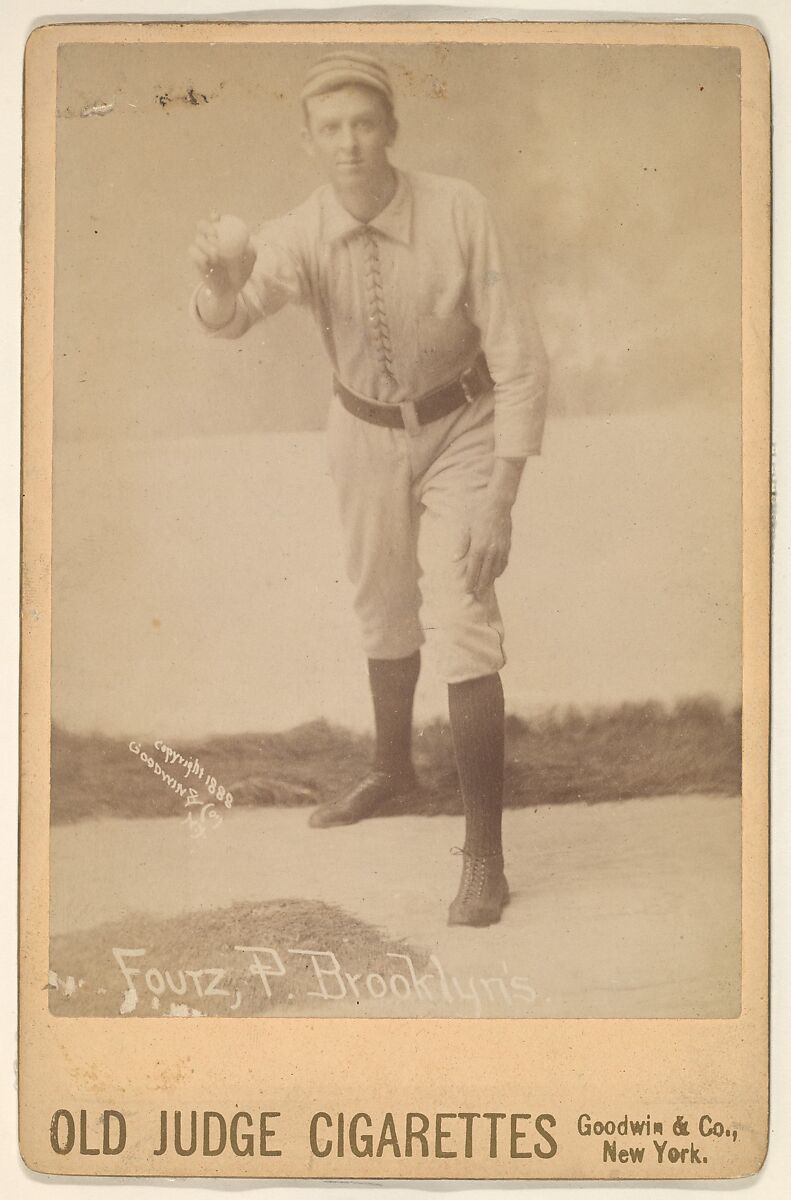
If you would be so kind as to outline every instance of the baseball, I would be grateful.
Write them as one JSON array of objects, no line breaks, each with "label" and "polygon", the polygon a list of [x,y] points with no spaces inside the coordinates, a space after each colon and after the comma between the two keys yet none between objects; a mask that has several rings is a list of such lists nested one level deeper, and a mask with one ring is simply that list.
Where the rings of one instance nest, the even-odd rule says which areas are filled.
[{"label": "baseball", "polygon": [[249,239],[249,233],[246,225],[241,219],[232,215],[221,215],[217,227],[217,234],[218,254],[223,260],[232,261],[242,257],[247,247]]}]

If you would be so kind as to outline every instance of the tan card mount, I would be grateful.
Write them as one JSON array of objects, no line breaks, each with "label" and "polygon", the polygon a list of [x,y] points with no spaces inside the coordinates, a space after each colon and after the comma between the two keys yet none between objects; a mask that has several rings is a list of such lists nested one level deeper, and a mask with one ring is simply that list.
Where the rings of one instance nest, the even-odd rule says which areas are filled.
[{"label": "tan card mount", "polygon": [[460,24],[71,24],[35,30],[26,55],[21,903],[20,1134],[23,1159],[35,1171],[71,1175],[430,1179],[718,1179],[757,1172],[767,1143],[767,952],[769,504],[769,97],[766,46],[747,25],[472,23]]}]

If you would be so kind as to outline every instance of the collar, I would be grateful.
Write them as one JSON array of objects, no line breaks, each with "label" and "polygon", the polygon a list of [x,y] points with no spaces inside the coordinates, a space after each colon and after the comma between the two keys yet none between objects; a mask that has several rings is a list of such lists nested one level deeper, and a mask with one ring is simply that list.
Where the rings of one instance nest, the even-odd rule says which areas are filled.
[{"label": "collar", "polygon": [[328,241],[340,240],[367,226],[392,239],[408,245],[411,239],[413,198],[411,187],[407,178],[401,171],[396,170],[397,182],[396,190],[389,204],[373,219],[367,223],[359,221],[343,207],[330,185],[323,198],[322,209],[322,237]]}]

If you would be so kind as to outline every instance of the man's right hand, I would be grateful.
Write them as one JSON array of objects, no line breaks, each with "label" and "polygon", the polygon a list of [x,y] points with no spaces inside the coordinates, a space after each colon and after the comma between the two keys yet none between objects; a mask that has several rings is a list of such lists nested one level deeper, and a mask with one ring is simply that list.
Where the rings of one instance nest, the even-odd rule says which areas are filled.
[{"label": "man's right hand", "polygon": [[200,273],[204,286],[198,294],[198,307],[201,317],[210,325],[222,325],[232,318],[235,307],[235,298],[251,274],[257,257],[246,227],[240,219],[229,216],[219,216],[213,213],[210,218],[199,222],[195,237],[189,248],[189,256]]}]

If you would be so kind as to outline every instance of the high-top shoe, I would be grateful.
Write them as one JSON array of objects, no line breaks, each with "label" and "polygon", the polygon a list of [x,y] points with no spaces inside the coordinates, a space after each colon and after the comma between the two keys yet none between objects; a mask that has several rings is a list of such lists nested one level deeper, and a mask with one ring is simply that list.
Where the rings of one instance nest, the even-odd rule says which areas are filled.
[{"label": "high-top shoe", "polygon": [[448,924],[481,927],[490,925],[499,921],[503,908],[510,899],[508,884],[504,873],[502,853],[498,852],[484,855],[475,855],[465,849],[459,851],[463,856],[462,874],[458,892],[449,909]]}]

